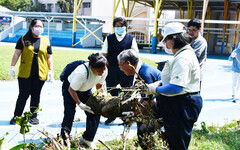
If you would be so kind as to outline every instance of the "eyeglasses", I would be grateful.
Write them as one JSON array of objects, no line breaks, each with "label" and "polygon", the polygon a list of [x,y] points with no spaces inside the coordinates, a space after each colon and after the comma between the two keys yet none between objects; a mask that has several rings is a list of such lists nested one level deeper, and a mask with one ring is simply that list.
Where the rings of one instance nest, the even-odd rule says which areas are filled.
[{"label": "eyeglasses", "polygon": [[199,30],[194,29],[192,30],[188,29],[187,32],[191,32],[194,33]]}]

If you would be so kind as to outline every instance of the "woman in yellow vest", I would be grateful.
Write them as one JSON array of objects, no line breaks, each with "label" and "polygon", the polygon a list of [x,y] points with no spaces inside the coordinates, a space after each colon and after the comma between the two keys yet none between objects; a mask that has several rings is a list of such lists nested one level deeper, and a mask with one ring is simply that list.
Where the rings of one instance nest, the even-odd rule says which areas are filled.
[{"label": "woman in yellow vest", "polygon": [[30,110],[33,114],[29,122],[35,125],[39,124],[39,120],[37,118],[37,114],[33,112],[38,108],[40,100],[40,96],[41,90],[46,80],[53,81],[54,79],[53,69],[52,52],[51,45],[49,39],[40,35],[43,33],[43,22],[40,20],[34,19],[30,24],[28,32],[19,39],[16,45],[15,49],[16,49],[12,59],[11,67],[9,72],[10,76],[14,78],[16,73],[15,70],[15,65],[21,55],[21,59],[18,76],[19,92],[18,98],[16,104],[14,113],[14,117],[11,119],[10,124],[16,124],[15,117],[17,116],[21,116],[23,112],[27,99],[31,94]]}]

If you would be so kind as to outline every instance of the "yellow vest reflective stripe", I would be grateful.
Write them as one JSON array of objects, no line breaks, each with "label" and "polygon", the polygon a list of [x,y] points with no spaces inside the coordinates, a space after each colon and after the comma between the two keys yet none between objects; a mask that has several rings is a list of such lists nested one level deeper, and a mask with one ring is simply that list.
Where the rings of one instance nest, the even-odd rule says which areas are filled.
[{"label": "yellow vest reflective stripe", "polygon": [[[34,47],[35,46],[31,45],[27,47],[26,47],[23,42],[23,49],[21,55],[21,60],[19,68],[19,72],[18,76],[22,78],[28,78],[30,77],[31,69],[33,58],[35,52],[34,51]],[[50,45],[49,39],[45,37],[41,36],[40,37],[40,43],[38,55],[39,76],[39,79],[42,80],[47,80],[48,69],[47,56],[47,49]],[[22,38],[24,37],[23,35]]]}]

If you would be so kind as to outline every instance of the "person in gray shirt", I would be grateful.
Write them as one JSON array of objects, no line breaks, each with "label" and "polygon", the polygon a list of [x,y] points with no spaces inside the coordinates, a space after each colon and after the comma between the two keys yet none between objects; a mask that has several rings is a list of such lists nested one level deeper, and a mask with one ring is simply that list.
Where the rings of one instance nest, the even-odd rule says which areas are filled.
[{"label": "person in gray shirt", "polygon": [[199,62],[201,70],[200,77],[200,87],[201,89],[201,84],[203,76],[203,66],[206,61],[207,55],[207,42],[203,36],[202,37],[200,30],[201,32],[201,21],[195,18],[193,19],[191,19],[188,23],[188,33],[193,39],[193,43],[192,41],[191,46],[194,50]]}]

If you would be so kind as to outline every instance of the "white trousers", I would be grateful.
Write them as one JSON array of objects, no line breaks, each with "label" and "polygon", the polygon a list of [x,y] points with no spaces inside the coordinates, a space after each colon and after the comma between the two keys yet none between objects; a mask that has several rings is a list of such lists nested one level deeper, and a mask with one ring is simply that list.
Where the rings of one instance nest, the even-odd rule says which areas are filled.
[{"label": "white trousers", "polygon": [[240,92],[239,93],[240,85],[240,73],[234,72],[232,72],[232,95],[234,95],[234,98],[239,98]]}]

